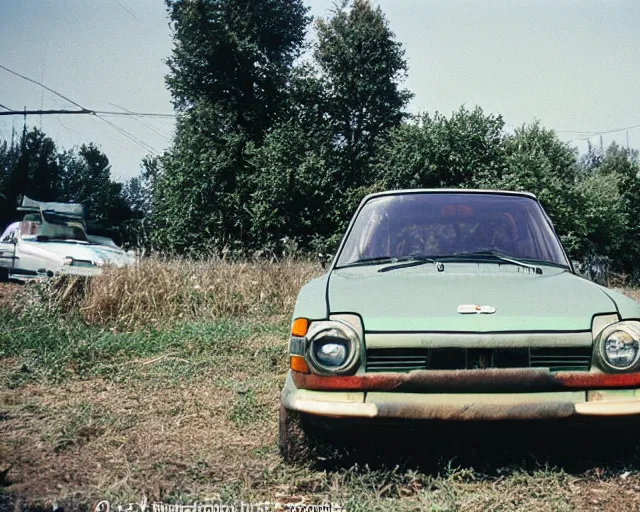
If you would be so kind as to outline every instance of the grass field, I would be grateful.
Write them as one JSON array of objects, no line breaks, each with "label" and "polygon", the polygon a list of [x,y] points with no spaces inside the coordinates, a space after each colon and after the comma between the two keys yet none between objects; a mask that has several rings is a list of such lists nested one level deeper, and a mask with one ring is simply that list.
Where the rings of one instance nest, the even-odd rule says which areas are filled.
[{"label": "grass field", "polygon": [[500,430],[466,426],[426,429],[400,439],[363,437],[355,452],[298,466],[284,465],[277,451],[277,418],[280,391],[286,372],[286,342],[290,311],[301,283],[322,271],[311,263],[248,264],[243,266],[222,262],[191,263],[176,267],[153,261],[148,267],[94,280],[90,285],[67,281],[46,287],[4,287],[0,289],[0,508],[11,510],[17,505],[85,509],[101,500],[123,505],[130,502],[199,503],[334,503],[348,510],[632,510],[640,508],[640,452],[635,425],[593,431],[578,427],[518,426]]}]

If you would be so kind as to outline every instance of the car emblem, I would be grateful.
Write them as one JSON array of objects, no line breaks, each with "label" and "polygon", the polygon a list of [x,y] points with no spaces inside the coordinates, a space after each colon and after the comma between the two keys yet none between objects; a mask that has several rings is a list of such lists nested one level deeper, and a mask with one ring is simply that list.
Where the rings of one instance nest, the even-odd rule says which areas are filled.
[{"label": "car emblem", "polygon": [[496,308],[492,306],[486,305],[458,305],[457,312],[461,314],[492,314],[496,312]]}]

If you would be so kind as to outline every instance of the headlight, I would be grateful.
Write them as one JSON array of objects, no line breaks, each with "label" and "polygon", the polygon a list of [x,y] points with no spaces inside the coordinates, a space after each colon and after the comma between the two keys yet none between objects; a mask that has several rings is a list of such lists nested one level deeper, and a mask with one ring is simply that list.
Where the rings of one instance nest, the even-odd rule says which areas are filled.
[{"label": "headlight", "polygon": [[62,264],[65,265],[72,265],[74,260],[73,259],[73,258],[68,256],[64,258]]},{"label": "headlight", "polygon": [[290,346],[291,354],[303,352],[306,360],[314,373],[321,375],[343,375],[353,373],[360,362],[361,344],[360,336],[354,327],[348,323],[340,320],[314,321],[309,326],[309,330],[303,338],[292,336]]},{"label": "headlight", "polygon": [[316,342],[313,347],[315,359],[324,366],[331,368],[337,368],[344,364],[347,359],[349,351],[347,344],[340,339],[337,334],[331,340],[331,336],[321,342]]},{"label": "headlight", "polygon": [[640,358],[640,324],[637,322],[623,322],[615,323],[604,329],[600,337],[599,343],[600,347],[600,354],[607,366],[614,370],[623,371],[632,369],[636,367]]}]

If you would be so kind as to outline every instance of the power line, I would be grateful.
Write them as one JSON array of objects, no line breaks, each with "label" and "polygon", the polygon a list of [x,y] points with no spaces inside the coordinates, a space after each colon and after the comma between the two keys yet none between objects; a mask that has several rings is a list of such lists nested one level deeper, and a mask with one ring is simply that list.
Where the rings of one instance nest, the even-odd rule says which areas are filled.
[{"label": "power line", "polygon": [[67,130],[75,133],[79,135],[83,135],[83,134],[74,129],[70,128],[63,123],[62,122],[59,116],[56,116],[57,119],[60,125]]},{"label": "power line", "polygon": [[121,3],[117,0],[114,1],[123,9],[128,13],[134,18],[137,20],[139,20],[139,18],[133,13],[128,9]]},{"label": "power line", "polygon": [[0,64],[0,68],[23,79],[42,87],[47,90],[69,102],[80,109],[75,111],[62,109],[58,110],[37,110],[27,111],[26,108],[21,112],[8,109],[8,112],[0,112],[0,115],[23,115],[25,120],[24,130],[26,133],[26,116],[30,114],[42,115],[45,114],[53,114],[57,115],[64,114],[70,115],[75,114],[79,114],[84,115],[89,114],[101,120],[132,141],[147,151],[159,154],[157,150],[148,144],[134,136],[122,128],[98,115],[101,114],[135,116],[160,117],[173,117],[173,115],[165,114],[122,112],[96,111],[87,109],[79,104],[54,90],[37,81],[20,74]]},{"label": "power line", "polygon": [[[137,118],[136,120],[151,130],[159,136],[166,140],[170,142],[170,139],[152,126]],[[133,113],[131,111],[120,106],[112,103],[109,104],[112,105],[125,111],[129,113]]]},{"label": "power line", "polygon": [[117,125],[111,122],[96,114],[94,114],[94,117],[101,120],[132,141],[147,151],[150,151],[156,154],[160,153],[154,148]]},{"label": "power line", "polygon": [[13,110],[9,108],[4,105],[0,104],[0,107],[5,109],[9,111],[11,111]]},{"label": "power line", "polygon": [[62,98],[71,103],[82,110],[88,110],[83,107],[77,103],[63,95],[37,81],[20,74],[0,64],[0,68],[23,79],[40,86],[58,96]]},{"label": "power line", "polygon": [[0,116],[17,115],[69,114],[86,115],[92,115],[97,114],[115,117],[151,117],[172,119],[176,117],[176,114],[160,113],[134,112],[102,111],[89,109],[75,110],[62,109],[46,110],[23,110],[23,111],[5,108],[9,111],[5,112],[0,112]]},{"label": "power line", "polygon": [[554,130],[558,133],[574,134],[583,135],[588,135],[592,136],[597,135],[613,133],[638,128],[640,127],[640,124],[637,125],[626,127],[616,129],[601,131],[572,131]]},{"label": "power line", "polygon": [[172,118],[177,117],[176,114],[168,113],[155,113],[139,112],[129,111],[125,112],[111,111],[98,111],[94,111],[94,113],[98,114],[114,116],[121,116],[144,117]]}]

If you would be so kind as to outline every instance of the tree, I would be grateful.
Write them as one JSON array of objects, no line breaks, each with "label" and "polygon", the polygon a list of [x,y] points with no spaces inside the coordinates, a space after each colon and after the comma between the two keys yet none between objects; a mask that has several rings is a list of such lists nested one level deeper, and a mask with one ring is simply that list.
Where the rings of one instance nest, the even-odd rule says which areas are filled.
[{"label": "tree", "polygon": [[170,70],[167,80],[177,110],[181,113],[173,146],[161,159],[162,171],[153,182],[153,221],[155,228],[154,240],[157,247],[175,249],[200,248],[213,240],[225,244],[245,238],[250,228],[250,213],[246,205],[250,199],[253,167],[246,157],[247,144],[260,145],[269,129],[280,120],[287,108],[288,85],[292,77],[293,62],[300,52],[309,18],[301,0],[166,0],[174,33],[174,51],[168,62]]},{"label": "tree", "polygon": [[259,171],[255,173],[252,185],[253,192],[251,200],[251,234],[255,245],[277,251],[284,241],[295,239],[299,246],[306,248],[313,244],[317,246],[334,234],[340,217],[339,210],[344,198],[339,187],[335,186],[341,172],[336,152],[333,146],[331,131],[321,125],[306,124],[293,120],[279,126],[268,135],[264,145],[255,150],[252,161]]},{"label": "tree", "polygon": [[375,154],[375,149],[391,128],[399,125],[407,115],[404,110],[413,95],[408,91],[400,88],[400,83],[406,75],[407,65],[401,44],[396,41],[384,15],[379,7],[374,9],[368,0],[343,0],[329,20],[317,20],[318,41],[314,54],[324,80],[329,103],[328,113],[337,141],[343,152],[343,186],[354,187],[370,184],[372,176],[368,173]]},{"label": "tree", "polygon": [[462,107],[448,118],[436,112],[433,116],[427,114],[421,115],[417,122],[404,124],[392,131],[388,142],[381,147],[376,168],[377,179],[388,188],[424,188],[481,186],[501,175],[506,165],[503,141],[503,132],[504,122],[500,116],[485,115],[481,108],[477,107],[472,112]]},{"label": "tree", "polygon": [[20,147],[15,144],[10,144],[5,140],[0,143],[0,230],[4,230],[5,226],[13,220],[18,192],[15,188],[14,177],[18,164],[20,153]]},{"label": "tree", "polygon": [[60,193],[62,177],[62,170],[58,161],[58,153],[54,141],[37,128],[33,128],[21,136],[20,149],[20,154],[17,168],[14,169],[13,178],[13,188],[12,193],[17,195],[24,194],[36,200],[45,201],[54,200]]},{"label": "tree", "polygon": [[202,101],[208,101],[221,114],[220,123],[216,128],[225,131],[240,131],[247,134],[250,140],[261,140],[266,130],[277,120],[286,96],[286,87],[294,61],[301,49],[309,19],[307,15],[308,9],[300,0],[166,0],[174,36],[174,50],[168,61],[170,72],[166,80],[176,108],[182,112],[190,110]]},{"label": "tree", "polygon": [[62,182],[61,193],[58,200],[81,203],[85,205],[89,230],[95,232],[99,231],[112,235],[120,241],[122,237],[121,227],[123,223],[131,219],[134,215],[124,196],[122,183],[112,181],[111,174],[111,166],[107,157],[95,144],[91,143],[87,145],[83,144],[79,149],[66,151],[60,154],[59,160],[64,168],[64,177]]},{"label": "tree", "polygon": [[246,143],[240,134],[225,134],[212,130],[216,113],[213,109],[200,105],[197,110],[178,119],[173,147],[161,159],[161,172],[154,182],[152,202],[153,244],[159,250],[183,251],[203,249],[205,245],[223,246],[244,237],[249,224],[247,210],[249,187],[247,181],[247,172],[238,166],[247,164],[236,159],[238,146]]}]

